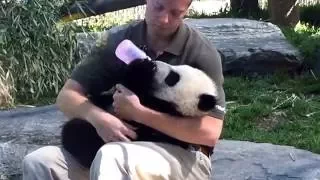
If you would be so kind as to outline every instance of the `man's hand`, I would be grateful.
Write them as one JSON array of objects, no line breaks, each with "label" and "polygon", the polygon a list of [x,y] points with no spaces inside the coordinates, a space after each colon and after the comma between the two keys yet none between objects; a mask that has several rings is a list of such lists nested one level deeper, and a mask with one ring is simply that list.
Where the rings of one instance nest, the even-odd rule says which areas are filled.
[{"label": "man's hand", "polygon": [[89,116],[90,121],[96,129],[98,134],[105,142],[116,141],[130,141],[130,139],[136,139],[137,136],[135,132],[135,128],[128,124],[122,121],[116,117],[103,111],[94,111],[96,112],[91,112]]},{"label": "man's hand", "polygon": [[139,99],[137,95],[136,95],[131,91],[122,85],[121,84],[117,84],[116,87],[116,91],[113,96],[113,99],[114,101],[112,105],[113,105],[114,111],[117,115],[120,118],[128,120],[134,120],[134,117],[138,109],[142,107],[142,106]]}]

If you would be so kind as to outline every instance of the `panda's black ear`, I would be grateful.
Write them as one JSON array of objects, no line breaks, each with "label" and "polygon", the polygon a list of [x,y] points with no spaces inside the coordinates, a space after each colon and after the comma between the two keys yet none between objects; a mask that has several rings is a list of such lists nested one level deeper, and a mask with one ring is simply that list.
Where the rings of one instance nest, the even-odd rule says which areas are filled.
[{"label": "panda's black ear", "polygon": [[207,111],[210,110],[214,108],[216,104],[216,100],[215,96],[214,96],[207,94],[201,94],[199,97],[199,101],[198,106],[199,110],[203,111]]}]

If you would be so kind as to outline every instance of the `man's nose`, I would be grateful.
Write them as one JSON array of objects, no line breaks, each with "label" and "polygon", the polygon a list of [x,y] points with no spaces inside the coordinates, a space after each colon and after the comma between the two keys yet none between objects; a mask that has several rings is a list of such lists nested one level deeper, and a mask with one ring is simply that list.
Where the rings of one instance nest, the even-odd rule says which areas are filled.
[{"label": "man's nose", "polygon": [[159,18],[161,19],[159,19],[161,23],[166,24],[169,22],[169,14],[167,13],[162,13]]}]

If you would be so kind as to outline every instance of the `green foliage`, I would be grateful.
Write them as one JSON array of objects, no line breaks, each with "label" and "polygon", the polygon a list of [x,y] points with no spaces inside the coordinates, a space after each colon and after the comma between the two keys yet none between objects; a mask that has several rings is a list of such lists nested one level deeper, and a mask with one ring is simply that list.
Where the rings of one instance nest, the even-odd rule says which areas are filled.
[{"label": "green foliage", "polygon": [[128,23],[133,20],[129,18],[117,18],[114,14],[110,13],[108,14],[106,14],[95,17],[91,17],[78,20],[74,22],[71,23],[77,28],[76,31],[79,32],[85,31],[86,32],[99,32],[103,31],[108,30],[113,27],[125,24],[126,23]]},{"label": "green foliage", "polygon": [[[144,15],[144,11],[140,8],[141,9],[135,10],[133,6],[133,8],[129,8],[125,10],[123,10],[112,12],[105,13],[100,15],[82,18],[80,17],[84,14],[73,14],[71,17],[77,18],[77,16],[80,16],[79,19],[74,20],[69,23],[73,25],[76,27],[76,31],[79,32],[99,32],[103,31],[108,30],[113,27],[129,23],[137,19],[137,17],[135,16],[140,16]],[[61,21],[69,21],[68,17],[64,17]],[[134,15],[131,13],[137,14],[139,15],[135,15]]]},{"label": "green foliage", "polygon": [[286,37],[292,44],[298,48],[304,57],[305,59],[306,64],[312,66],[315,62],[320,60],[320,32],[320,28],[315,27],[307,24],[304,24],[298,23],[295,28],[286,28],[282,29],[283,32]]},{"label": "green foliage", "polygon": [[1,57],[0,59],[0,110],[1,108],[1,107],[5,107],[13,105],[13,98],[11,94],[11,93],[13,90],[13,85],[12,78],[13,80],[12,74],[7,71],[7,72],[2,68]]},{"label": "green foliage", "polygon": [[56,22],[59,16],[56,12],[59,7],[57,0],[55,4],[50,1],[38,0],[33,0],[26,4],[20,4],[12,2],[0,5],[0,55],[4,72],[10,72],[13,76],[15,90],[12,95],[19,102],[24,102],[29,101],[36,102],[39,97],[54,96],[62,86],[71,70],[74,66],[72,55],[76,45],[73,30],[71,26],[57,26]]}]

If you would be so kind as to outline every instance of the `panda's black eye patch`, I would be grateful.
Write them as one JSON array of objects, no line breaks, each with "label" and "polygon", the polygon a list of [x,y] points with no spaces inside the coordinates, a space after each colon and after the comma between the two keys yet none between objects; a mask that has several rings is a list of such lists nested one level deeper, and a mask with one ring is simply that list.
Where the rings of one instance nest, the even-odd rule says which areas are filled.
[{"label": "panda's black eye patch", "polygon": [[177,73],[173,71],[170,71],[170,72],[166,78],[165,79],[165,83],[169,86],[174,86],[180,79],[180,75]]}]

